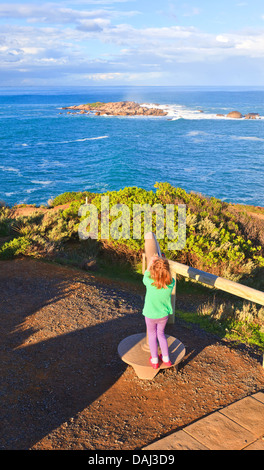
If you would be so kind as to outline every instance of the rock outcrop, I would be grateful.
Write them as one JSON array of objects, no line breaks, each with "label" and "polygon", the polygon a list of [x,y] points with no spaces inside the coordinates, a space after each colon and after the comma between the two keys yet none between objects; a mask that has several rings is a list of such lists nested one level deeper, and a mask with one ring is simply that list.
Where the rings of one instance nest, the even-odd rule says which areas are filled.
[{"label": "rock outcrop", "polygon": [[233,118],[240,119],[244,116],[239,112],[237,111],[233,111],[227,114],[228,119],[229,118]]},{"label": "rock outcrop", "polygon": [[[68,109],[74,111],[78,111],[82,114],[87,113],[92,113],[98,116],[101,115],[127,116],[136,116],[134,115],[143,116],[166,116],[168,113],[162,110],[163,109],[146,107],[134,102],[128,101],[124,101],[120,102],[99,103],[78,105],[67,107],[61,109]],[[70,111],[67,112],[70,113]]]},{"label": "rock outcrop", "polygon": [[255,119],[259,118],[259,113],[247,113],[249,114],[245,115],[245,119]]},{"label": "rock outcrop", "polygon": [[229,113],[228,113],[226,117],[231,118],[235,118],[240,119],[244,117],[244,119],[260,119],[260,117],[259,113],[249,113],[244,116],[239,112],[237,111],[233,111]]}]

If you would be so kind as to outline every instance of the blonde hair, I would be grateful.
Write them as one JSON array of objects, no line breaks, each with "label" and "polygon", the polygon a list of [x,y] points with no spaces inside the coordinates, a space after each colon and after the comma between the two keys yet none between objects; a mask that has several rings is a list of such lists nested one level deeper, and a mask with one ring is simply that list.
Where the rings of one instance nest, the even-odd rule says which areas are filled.
[{"label": "blonde hair", "polygon": [[167,259],[162,258],[158,258],[156,259],[155,259],[150,267],[150,272],[151,278],[155,281],[151,284],[154,285],[159,289],[162,288],[167,288],[168,285],[171,284],[172,280],[169,263]]}]

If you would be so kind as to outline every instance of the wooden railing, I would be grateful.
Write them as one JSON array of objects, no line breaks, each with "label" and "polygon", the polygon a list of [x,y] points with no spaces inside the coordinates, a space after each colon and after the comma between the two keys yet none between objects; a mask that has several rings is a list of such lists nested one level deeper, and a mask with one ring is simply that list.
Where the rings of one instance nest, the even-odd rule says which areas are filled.
[{"label": "wooden railing", "polygon": [[[199,270],[177,262],[169,260],[171,272],[175,280],[175,285],[174,290],[172,294],[172,303],[174,315],[170,315],[169,323],[175,323],[176,288],[176,278],[177,274],[181,275],[193,280],[209,286],[214,287],[225,292],[229,293],[244,299],[264,306],[264,292],[257,290],[241,284],[209,273],[204,271]],[[264,355],[263,353],[262,362],[262,366],[264,369]]]},{"label": "wooden railing", "polygon": [[[172,298],[173,314],[170,319],[170,323],[175,322],[176,291],[177,274],[209,286],[237,296],[244,299],[264,306],[264,292],[252,288],[230,280],[218,276],[171,260],[168,260],[170,265],[172,275],[175,280],[175,285],[172,294]],[[143,253],[142,271],[144,272],[146,268],[146,258]]]},{"label": "wooden railing", "polygon": [[244,299],[264,306],[264,292],[257,290],[247,286],[241,284],[209,273],[204,271],[199,270],[177,262],[169,260],[171,271],[175,278],[177,274],[178,274],[186,277],[206,285],[216,288]]}]

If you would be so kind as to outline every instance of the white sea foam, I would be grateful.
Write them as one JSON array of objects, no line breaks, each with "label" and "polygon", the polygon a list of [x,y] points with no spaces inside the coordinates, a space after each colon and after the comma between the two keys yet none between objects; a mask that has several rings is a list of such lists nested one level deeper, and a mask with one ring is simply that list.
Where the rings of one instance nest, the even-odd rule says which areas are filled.
[{"label": "white sea foam", "polygon": [[10,172],[18,173],[16,174],[21,175],[21,173],[19,169],[11,167],[7,167],[2,165],[0,165],[0,169],[3,171]]},{"label": "white sea foam", "polygon": [[[238,120],[235,118],[230,118],[222,113],[223,107],[220,112],[216,110],[215,113],[203,111],[202,109],[193,109],[183,105],[175,104],[165,104],[159,105],[152,103],[145,104],[145,102],[142,106],[150,108],[155,108],[163,110],[167,113],[167,119],[174,121],[179,119],[194,120],[208,120],[212,119],[217,120]],[[264,119],[264,116],[259,116],[258,119]],[[227,113],[232,110],[225,108]]]},{"label": "white sea foam", "polygon": [[210,137],[210,134],[206,132],[202,131],[191,131],[187,133],[186,136],[191,138],[193,142],[194,142],[198,143],[203,142],[207,140],[208,136]]},{"label": "white sea foam", "polygon": [[189,132],[185,135],[193,137],[202,136],[206,136],[211,135],[206,132],[202,131],[191,131]]},{"label": "white sea foam", "polygon": [[37,188],[29,188],[31,189],[27,189],[23,191],[26,192],[28,194],[29,194],[37,190]]},{"label": "white sea foam", "polygon": [[56,161],[46,161],[46,160],[39,164],[39,168],[46,169],[44,168],[57,167],[67,167],[67,164],[65,163],[60,162]]},{"label": "white sea foam", "polygon": [[[98,137],[94,137],[81,139],[77,139],[76,142],[81,141],[97,140],[108,138],[110,136],[100,136]],[[76,141],[71,141],[74,142]]]},{"label": "white sea foam", "polygon": [[197,171],[197,168],[195,167],[190,167],[188,168],[184,168],[183,171],[189,173],[194,172],[192,171]]},{"label": "white sea foam", "polygon": [[36,184],[48,185],[52,183],[52,181],[48,181],[36,180],[32,180],[31,183]]},{"label": "white sea foam", "polygon": [[109,137],[110,136],[104,135],[106,136],[91,137],[79,139],[62,141],[48,142],[38,142],[37,145],[47,145],[64,144],[79,142],[90,141],[105,139]]},{"label": "white sea foam", "polygon": [[182,105],[172,104],[156,105],[158,104],[144,104],[143,106],[150,108],[155,108],[163,110],[167,113],[166,117],[173,121],[180,119],[192,120],[203,119],[221,119],[225,118],[221,116],[216,116],[216,114],[208,113],[202,111],[198,109],[192,109]]},{"label": "white sea foam", "polygon": [[231,138],[234,140],[238,140],[255,141],[262,141],[263,143],[264,139],[264,138],[261,138],[253,136],[232,136]]}]

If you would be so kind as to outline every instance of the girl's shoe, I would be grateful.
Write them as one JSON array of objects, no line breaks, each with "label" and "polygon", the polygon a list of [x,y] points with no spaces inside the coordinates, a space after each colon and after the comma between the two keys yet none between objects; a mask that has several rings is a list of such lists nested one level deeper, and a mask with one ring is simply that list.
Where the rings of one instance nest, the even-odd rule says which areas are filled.
[{"label": "girl's shoe", "polygon": [[149,361],[149,362],[153,369],[158,369],[159,367],[159,363],[154,363],[150,360],[152,359],[150,356]]},{"label": "girl's shoe", "polygon": [[162,353],[161,355],[160,353],[159,358],[162,362],[164,366],[168,367],[172,366],[172,364],[170,360],[167,362],[163,361],[162,357]]}]

